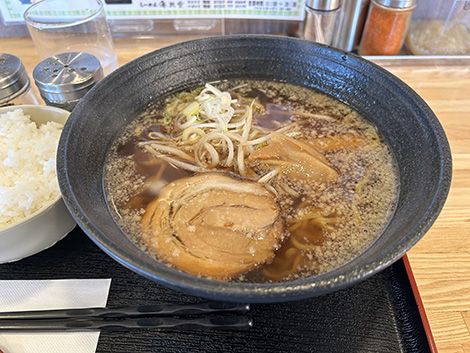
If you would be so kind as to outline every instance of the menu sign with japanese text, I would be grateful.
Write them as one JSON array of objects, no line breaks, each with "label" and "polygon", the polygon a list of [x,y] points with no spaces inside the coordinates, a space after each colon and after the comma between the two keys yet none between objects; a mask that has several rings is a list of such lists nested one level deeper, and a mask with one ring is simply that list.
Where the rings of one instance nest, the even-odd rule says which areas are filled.
[{"label": "menu sign with japanese text", "polygon": [[[186,18],[229,18],[252,19],[300,20],[304,18],[304,3],[300,0],[105,0],[104,2],[107,18],[111,20],[116,19],[157,19]],[[0,0],[0,9],[3,20],[6,24],[24,22],[23,17],[23,13],[31,3],[31,0]]]}]

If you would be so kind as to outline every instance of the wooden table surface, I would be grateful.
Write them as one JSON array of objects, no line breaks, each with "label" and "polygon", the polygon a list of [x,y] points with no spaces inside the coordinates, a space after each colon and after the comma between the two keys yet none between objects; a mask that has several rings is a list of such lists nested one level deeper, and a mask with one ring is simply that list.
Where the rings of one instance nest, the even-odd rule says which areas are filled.
[{"label": "wooden table surface", "polygon": [[[437,348],[439,353],[470,352],[470,164],[470,60],[453,60],[449,58],[437,63],[431,60],[385,60],[377,58],[371,58],[410,85],[431,107],[441,122],[449,140],[453,158],[453,176],[450,194],[440,215],[431,229],[408,253],[409,260]],[[115,38],[115,45],[120,65],[152,50],[191,38],[179,36],[139,40],[123,38]],[[0,52],[10,53],[20,57],[30,75],[39,61],[36,51],[30,39],[23,37],[0,38]]]}]

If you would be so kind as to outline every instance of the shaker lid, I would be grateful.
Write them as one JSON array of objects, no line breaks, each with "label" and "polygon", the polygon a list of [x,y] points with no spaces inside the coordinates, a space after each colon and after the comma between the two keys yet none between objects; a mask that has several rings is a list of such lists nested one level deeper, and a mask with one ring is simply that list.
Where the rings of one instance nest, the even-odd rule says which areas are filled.
[{"label": "shaker lid", "polygon": [[35,68],[33,72],[33,78],[43,98],[53,102],[62,101],[69,101],[82,98],[97,82],[103,78],[103,71],[99,61],[96,57],[88,53],[80,52],[68,52],[55,55],[40,62]]},{"label": "shaker lid", "polygon": [[307,6],[312,9],[322,11],[330,11],[338,9],[341,5],[342,0],[306,0],[306,6]]},{"label": "shaker lid", "polygon": [[394,8],[401,9],[412,7],[416,5],[417,4],[417,0],[375,0],[376,3],[383,6],[388,7]]},{"label": "shaker lid", "polygon": [[29,79],[26,73],[24,66],[21,61],[17,56],[10,54],[4,53],[0,53],[0,100],[2,100],[13,95],[22,89],[24,86],[29,84]]}]

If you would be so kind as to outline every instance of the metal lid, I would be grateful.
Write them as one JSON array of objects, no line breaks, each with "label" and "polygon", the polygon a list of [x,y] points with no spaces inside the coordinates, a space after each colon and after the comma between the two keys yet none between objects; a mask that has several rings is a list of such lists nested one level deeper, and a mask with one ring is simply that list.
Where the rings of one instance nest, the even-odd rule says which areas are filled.
[{"label": "metal lid", "polygon": [[374,0],[376,3],[385,7],[388,7],[400,9],[409,8],[414,6],[417,4],[417,0]]},{"label": "metal lid", "polygon": [[35,68],[33,72],[33,78],[43,98],[52,102],[61,102],[74,100],[82,98],[97,82],[103,78],[103,71],[99,61],[96,57],[90,54],[82,52],[69,52],[55,55],[40,62]]},{"label": "metal lid", "polygon": [[24,67],[21,61],[17,56],[10,54],[0,53],[0,100],[6,99],[8,97],[12,96],[19,91],[24,87],[29,84],[29,79],[27,75]]},{"label": "metal lid", "polygon": [[341,5],[342,0],[307,0],[306,2],[306,6],[312,9],[322,11],[332,11],[338,9]]}]

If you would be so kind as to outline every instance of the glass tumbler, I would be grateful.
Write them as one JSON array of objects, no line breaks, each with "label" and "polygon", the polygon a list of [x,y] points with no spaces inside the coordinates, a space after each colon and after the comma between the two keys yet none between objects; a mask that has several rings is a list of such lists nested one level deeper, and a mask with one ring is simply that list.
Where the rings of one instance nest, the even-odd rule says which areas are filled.
[{"label": "glass tumbler", "polygon": [[110,30],[107,23],[103,3],[99,0],[66,1],[62,0],[42,0],[33,4],[25,11],[24,16],[26,23],[34,44],[41,60],[45,59],[54,55],[66,52],[84,52],[94,55],[99,59],[105,76],[118,67],[117,57],[115,52]]}]

